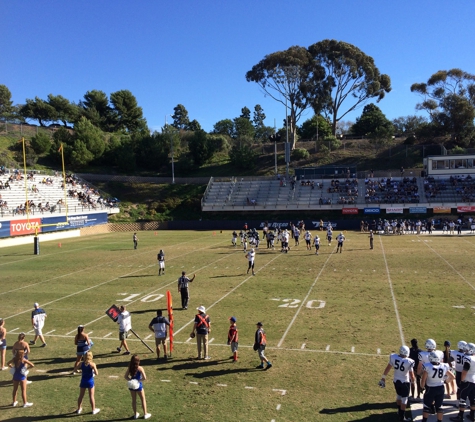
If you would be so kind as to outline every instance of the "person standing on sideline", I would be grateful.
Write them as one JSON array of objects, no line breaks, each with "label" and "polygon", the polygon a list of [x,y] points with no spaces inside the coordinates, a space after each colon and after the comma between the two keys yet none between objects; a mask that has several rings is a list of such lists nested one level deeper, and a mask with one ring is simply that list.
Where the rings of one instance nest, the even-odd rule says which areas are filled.
[{"label": "person standing on sideline", "polygon": [[451,355],[454,360],[455,364],[456,377],[457,393],[457,399],[460,400],[461,384],[461,376],[462,376],[465,353],[467,350],[467,343],[462,340],[457,343],[458,351],[451,350]]},{"label": "person standing on sideline", "polygon": [[18,387],[20,386],[22,395],[23,403],[23,407],[30,407],[34,404],[27,401],[27,381],[28,367],[34,367],[34,364],[25,358],[25,354],[23,350],[18,350],[13,359],[8,362],[8,367],[14,368],[13,381],[13,395],[12,406],[16,407],[18,403],[17,398]]},{"label": "person standing on sideline", "polygon": [[373,249],[374,247],[374,235],[373,230],[370,230],[369,234],[368,238],[369,236],[370,242],[370,249]]},{"label": "person standing on sideline", "polygon": [[137,249],[138,245],[138,238],[136,233],[134,231],[133,238],[134,249]]},{"label": "person standing on sideline", "polygon": [[385,387],[385,379],[392,367],[394,370],[394,376],[393,381],[397,396],[396,402],[398,407],[398,416],[400,421],[412,421],[412,419],[405,419],[405,412],[410,392],[410,386],[414,381],[414,367],[415,361],[409,358],[410,350],[408,346],[401,346],[399,350],[399,354],[394,353],[390,355],[389,362],[387,365],[379,382],[379,386],[383,388]]},{"label": "person standing on sideline", "polygon": [[125,306],[119,306],[120,313],[118,317],[117,322],[119,325],[119,339],[121,343],[119,347],[117,347],[117,351],[120,353],[123,346],[125,350],[124,355],[129,355],[130,353],[126,340],[128,336],[129,332],[132,328],[131,321],[131,314],[127,311]]},{"label": "person standing on sideline", "polygon": [[145,392],[143,388],[142,381],[146,380],[146,375],[144,369],[140,365],[140,359],[137,355],[133,355],[129,364],[129,366],[124,376],[124,377],[128,382],[128,388],[130,392],[132,399],[132,406],[134,414],[133,419],[139,419],[139,414],[137,411],[137,395],[140,397],[144,414],[144,419],[149,419],[151,416],[151,414],[147,412],[147,406],[146,401]]},{"label": "person standing on sideline", "polygon": [[159,266],[159,270],[158,274],[160,277],[163,269],[163,273],[165,276],[165,255],[162,249],[160,249],[159,254],[158,252],[157,258]]},{"label": "person standing on sideline", "polygon": [[339,249],[340,253],[342,253],[343,244],[346,239],[342,232],[340,232],[340,233],[337,237],[337,248],[336,252],[337,254]]},{"label": "person standing on sideline", "polygon": [[42,342],[42,347],[46,347],[46,343],[43,335],[42,330],[44,326],[45,320],[47,316],[45,311],[41,308],[40,308],[38,303],[35,303],[34,306],[35,309],[32,311],[31,318],[32,325],[35,332],[34,340],[30,341],[30,345],[34,345],[39,337]]},{"label": "person standing on sideline", "polygon": [[6,330],[4,326],[4,319],[0,319],[0,356],[1,354],[0,370],[5,370],[9,368],[5,365],[6,355],[6,350],[7,346],[6,335],[7,334]]},{"label": "person standing on sideline", "polygon": [[195,273],[191,279],[186,276],[186,272],[182,270],[182,276],[178,278],[178,291],[181,295],[182,309],[186,310],[188,306],[189,296],[189,283],[193,282],[196,276],[196,274]]},{"label": "person standing on sideline", "polygon": [[266,369],[272,368],[272,363],[265,357],[264,353],[266,345],[266,335],[263,329],[263,325],[260,321],[256,324],[257,328],[255,335],[254,351],[257,351],[261,362],[257,367],[259,369],[264,369],[264,361],[267,365]]},{"label": "person standing on sideline", "polygon": [[250,272],[248,271],[252,269],[252,273],[253,277],[255,275],[254,268],[255,252],[254,248],[250,248],[252,249],[246,254],[246,258],[248,259],[248,265],[247,274]]},{"label": "person standing on sideline", "polygon": [[[189,337],[195,337],[195,331],[196,333],[198,355],[197,359],[201,359],[201,355],[206,360],[210,360],[210,356],[208,354],[208,335],[211,331],[210,320],[209,316],[206,314],[206,310],[204,306],[201,306],[197,308],[199,312],[195,317],[193,330]],[[201,354],[203,349],[203,355]]]},{"label": "person standing on sideline", "polygon": [[93,356],[92,352],[88,351],[84,356],[84,362],[78,362],[75,367],[75,371],[78,371],[80,367],[82,371],[81,375],[80,388],[80,393],[78,399],[78,407],[76,411],[77,415],[78,414],[82,413],[82,402],[85,394],[86,388],[89,393],[89,397],[93,415],[100,413],[100,409],[95,407],[95,403],[94,392],[95,388],[94,377],[98,375],[98,371],[96,365],[93,361]]},{"label": "person standing on sideline", "polygon": [[317,234],[314,239],[315,253],[317,256],[319,253],[320,243],[320,239],[318,235],[319,234]]},{"label": "person standing on sideline", "polygon": [[228,319],[231,321],[231,325],[228,332],[228,339],[227,344],[231,346],[231,349],[233,362],[237,362],[238,356],[238,330],[236,324],[236,319],[234,316]]},{"label": "person standing on sideline", "polygon": [[87,354],[92,346],[92,341],[88,337],[88,336],[84,331],[84,325],[79,325],[77,329],[77,334],[75,337],[75,344],[77,347],[76,355],[77,355],[76,361],[74,366],[73,375],[76,371],[76,369],[79,365],[83,356]]},{"label": "person standing on sideline", "polygon": [[[411,383],[411,395],[413,400],[417,402],[422,401],[420,396],[423,390],[422,390],[420,382],[421,380],[421,376],[415,373],[415,383]],[[409,357],[414,361],[414,369],[418,368],[419,358],[419,354],[422,350],[418,346],[418,340],[414,338],[411,341],[411,345]],[[417,393],[417,397],[415,397],[416,391]],[[416,390],[417,387],[417,391]]]},{"label": "person standing on sideline", "polygon": [[475,420],[475,404],[473,400],[472,401],[475,388],[475,344],[469,342],[466,346],[466,352],[464,357],[461,378],[461,389],[459,394],[458,392],[459,400],[459,412],[457,416],[449,418],[451,421],[458,422],[464,421],[464,417],[463,417],[465,406],[470,405],[470,412],[468,416],[468,420]]},{"label": "person standing on sideline", "polygon": [[157,317],[153,318],[149,325],[149,329],[155,334],[155,342],[156,348],[157,360],[160,359],[160,346],[162,343],[164,354],[164,359],[167,359],[167,346],[166,342],[167,334],[167,326],[170,326],[170,323],[168,319],[162,316],[162,310],[157,310]]}]

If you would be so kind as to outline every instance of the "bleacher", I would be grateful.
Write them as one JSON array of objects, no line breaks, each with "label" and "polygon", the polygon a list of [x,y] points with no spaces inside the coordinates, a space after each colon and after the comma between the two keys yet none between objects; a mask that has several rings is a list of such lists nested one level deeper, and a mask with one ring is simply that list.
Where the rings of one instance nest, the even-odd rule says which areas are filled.
[{"label": "bleacher", "polygon": [[202,211],[267,210],[330,209],[336,210],[349,207],[398,206],[406,207],[423,206],[429,207],[466,205],[475,201],[475,179],[469,176],[445,178],[399,177],[358,179],[352,178],[315,179],[299,181],[269,178],[236,178],[218,181],[211,178],[202,201]]},{"label": "bleacher", "polygon": [[70,174],[66,179],[66,197],[64,187],[63,175],[57,174],[51,176],[33,172],[27,173],[26,183],[23,172],[19,170],[2,170],[0,177],[0,217],[20,217],[27,214],[27,207],[29,214],[38,216],[49,214],[66,214],[66,208],[69,213],[100,210],[109,210],[116,205],[104,198],[85,182]]}]

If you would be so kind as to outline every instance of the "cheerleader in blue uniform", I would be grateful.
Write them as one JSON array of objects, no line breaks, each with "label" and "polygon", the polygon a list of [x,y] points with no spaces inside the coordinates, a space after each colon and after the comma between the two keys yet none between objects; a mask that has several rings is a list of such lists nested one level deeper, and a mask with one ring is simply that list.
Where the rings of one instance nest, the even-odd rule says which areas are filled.
[{"label": "cheerleader in blue uniform", "polygon": [[8,365],[11,369],[13,376],[13,399],[12,406],[16,407],[18,403],[17,399],[17,395],[18,387],[22,387],[21,388],[23,403],[23,407],[29,407],[34,404],[27,401],[27,381],[28,367],[34,367],[33,363],[26,359],[24,350],[18,350],[16,353],[14,358],[8,362]]},{"label": "cheerleader in blue uniform", "polygon": [[77,364],[75,370],[81,368],[82,372],[81,380],[80,385],[80,393],[78,399],[78,407],[76,411],[77,415],[78,414],[82,413],[82,403],[85,393],[86,389],[88,389],[92,412],[94,415],[100,412],[100,409],[95,407],[95,403],[94,392],[95,389],[94,376],[98,375],[98,371],[96,365],[93,361],[93,357],[92,352],[88,351],[84,355],[84,361]]},{"label": "cheerleader in blue uniform", "polygon": [[140,397],[144,414],[144,419],[147,419],[151,417],[151,414],[147,412],[147,407],[146,403],[145,392],[143,388],[142,381],[146,379],[146,375],[144,369],[140,365],[140,359],[137,355],[133,355],[130,362],[127,370],[124,377],[128,382],[128,387],[131,394],[132,400],[132,405],[134,414],[133,418],[138,420],[139,414],[137,411],[137,395]]},{"label": "cheerleader in blue uniform", "polygon": [[75,337],[75,344],[77,347],[77,356],[74,369],[73,374],[76,372],[77,368],[80,363],[83,356],[89,351],[93,344],[86,333],[84,333],[84,325],[79,325],[77,329],[78,333]]}]

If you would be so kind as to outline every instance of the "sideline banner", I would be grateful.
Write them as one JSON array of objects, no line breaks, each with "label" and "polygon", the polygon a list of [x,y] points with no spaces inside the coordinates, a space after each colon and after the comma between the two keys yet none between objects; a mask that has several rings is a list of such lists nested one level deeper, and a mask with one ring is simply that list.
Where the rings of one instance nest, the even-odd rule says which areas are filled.
[{"label": "sideline banner", "polygon": [[10,236],[15,236],[24,235],[35,234],[35,231],[38,227],[38,233],[43,231],[37,226],[41,225],[41,218],[30,218],[29,222],[27,219],[21,220],[14,220],[10,221]]},{"label": "sideline banner", "polygon": [[58,223],[64,223],[66,220],[65,216],[53,217],[47,217],[42,219],[42,224],[52,224],[52,226],[47,226],[42,228],[42,232],[50,232],[54,231],[74,229],[102,224],[107,223],[107,213],[99,213],[95,214],[85,214],[69,216],[67,225],[58,225]]},{"label": "sideline banner", "polygon": [[358,214],[359,209],[354,207],[352,208],[342,208],[342,214]]},{"label": "sideline banner", "polygon": [[380,214],[380,208],[364,208],[364,214]]},{"label": "sideline banner", "polygon": [[427,208],[425,207],[410,207],[409,209],[409,213],[422,214],[426,214],[427,212]]},{"label": "sideline banner", "polygon": [[389,214],[389,213],[394,214],[403,214],[403,207],[388,207],[390,208],[386,208],[386,213]]},{"label": "sideline banner", "polygon": [[451,207],[435,207],[433,208],[433,212],[434,214],[441,213],[446,213],[450,214],[451,212]]},{"label": "sideline banner", "polygon": [[470,212],[475,212],[475,206],[458,206],[457,208],[457,212],[461,213]]}]

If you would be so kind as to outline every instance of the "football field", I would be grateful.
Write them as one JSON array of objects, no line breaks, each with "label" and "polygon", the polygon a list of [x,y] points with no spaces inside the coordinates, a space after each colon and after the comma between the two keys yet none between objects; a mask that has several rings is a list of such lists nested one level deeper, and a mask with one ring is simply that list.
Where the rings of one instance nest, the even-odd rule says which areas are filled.
[{"label": "football field", "polygon": [[[172,359],[160,361],[133,335],[129,339],[130,350],[139,355],[148,378],[143,384],[152,420],[175,421],[346,421],[396,421],[395,394],[391,381],[386,389],[379,389],[378,382],[392,352],[416,337],[421,348],[427,338],[434,338],[440,350],[445,340],[474,342],[475,282],[473,260],[475,253],[475,237],[467,234],[460,236],[425,235],[375,236],[373,250],[369,249],[368,234],[347,231],[343,253],[336,253],[336,240],[329,246],[322,231],[320,254],[307,250],[303,239],[286,254],[262,244],[256,253],[256,275],[247,274],[247,261],[241,247],[231,246],[231,232],[195,231],[138,232],[138,250],[133,250],[132,233],[114,233],[41,244],[41,255],[33,256],[33,245],[0,248],[0,317],[4,318],[7,331],[7,361],[11,356],[10,348],[21,331],[27,332],[27,340],[33,339],[31,316],[34,302],[38,302],[48,315],[45,326],[47,347],[31,346],[30,360],[36,365],[29,372],[28,401],[35,403],[31,408],[11,408],[12,383],[9,371],[0,371],[0,421],[68,420],[72,415],[76,421],[118,421],[132,419],[131,401],[124,376],[130,357],[118,353],[118,326],[104,313],[112,304],[125,305],[132,315],[132,329],[154,349],[154,335],[147,327],[159,308],[166,311],[166,291],[170,290],[174,301],[175,341]],[[93,416],[86,396],[83,403],[84,414],[75,415],[80,375],[71,375],[76,353],[74,338],[78,324],[85,325],[85,331],[94,342],[92,350],[100,374],[95,379],[96,406],[102,410]],[[196,307],[203,305],[211,319],[210,348],[211,361],[197,360],[196,341],[190,338]],[[260,360],[252,348],[257,321],[262,321],[267,337],[266,355],[274,366],[268,370],[257,369]],[[236,316],[239,333],[239,360],[234,364],[226,341],[230,316]],[[189,310],[181,310],[177,280],[183,270],[197,278],[190,285]],[[164,249],[166,261],[166,275],[158,276],[157,253]],[[421,405],[413,405],[414,417]],[[447,413],[454,400],[447,400]]]}]

